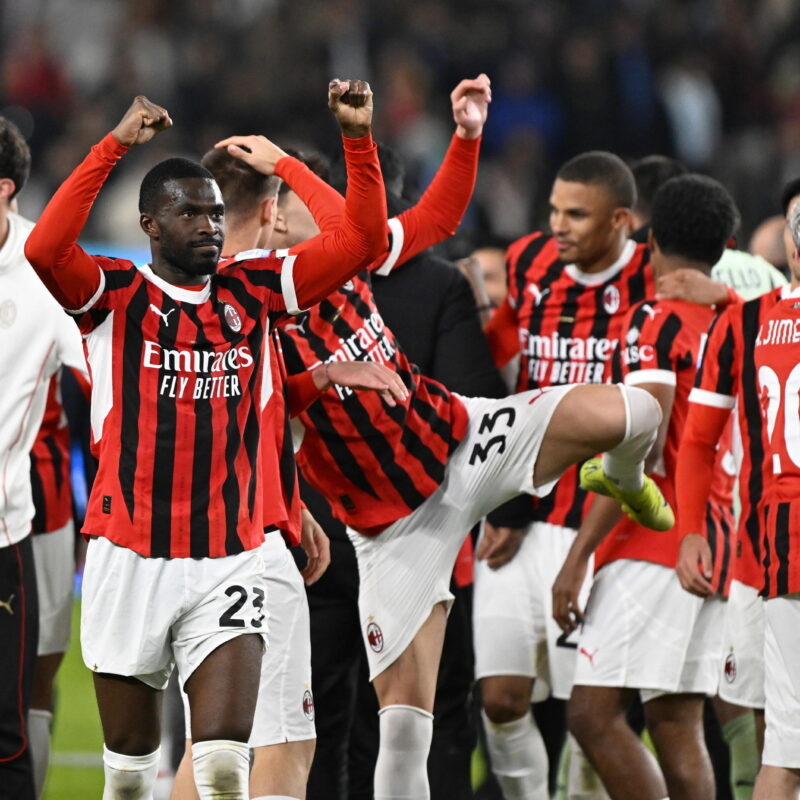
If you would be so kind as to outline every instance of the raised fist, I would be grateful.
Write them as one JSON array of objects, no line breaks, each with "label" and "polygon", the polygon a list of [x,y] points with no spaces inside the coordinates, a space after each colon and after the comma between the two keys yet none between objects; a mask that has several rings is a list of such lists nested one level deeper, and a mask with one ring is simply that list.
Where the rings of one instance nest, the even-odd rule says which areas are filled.
[{"label": "raised fist", "polygon": [[474,139],[481,135],[488,111],[488,105],[491,101],[491,83],[487,75],[482,73],[475,79],[466,79],[461,81],[451,94],[451,101],[454,120],[457,126],[457,134],[463,139]]},{"label": "raised fist", "polygon": [[142,144],[152,139],[155,135],[171,126],[172,122],[166,109],[153,103],[144,96],[140,95],[135,97],[134,101],[121,120],[111,133],[119,143],[130,147]]},{"label": "raised fist", "polygon": [[329,84],[328,91],[328,105],[333,112],[341,128],[343,135],[350,138],[357,138],[367,135],[371,129],[372,113],[373,109],[372,92],[367,82],[359,80],[344,81],[334,78]]}]

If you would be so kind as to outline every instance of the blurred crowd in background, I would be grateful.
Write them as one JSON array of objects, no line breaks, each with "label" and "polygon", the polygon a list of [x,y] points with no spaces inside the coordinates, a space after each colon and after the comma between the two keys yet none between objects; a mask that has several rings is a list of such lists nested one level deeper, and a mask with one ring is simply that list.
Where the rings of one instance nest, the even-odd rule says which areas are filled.
[{"label": "blurred crowd in background", "polygon": [[396,147],[408,166],[407,193],[425,186],[441,158],[452,130],[448,95],[459,79],[484,71],[492,77],[494,97],[486,130],[478,191],[464,228],[474,245],[518,237],[546,222],[548,191],[555,169],[564,159],[586,149],[609,149],[629,159],[656,152],[676,156],[691,168],[715,175],[731,189],[741,209],[743,242],[760,220],[779,211],[777,195],[784,180],[800,175],[800,2],[793,0],[106,0],[0,0],[2,59],[0,113],[14,120],[31,142],[34,160],[33,177],[20,199],[20,212],[35,218],[54,189],[90,146],[113,126],[137,92],[167,107],[176,123],[172,131],[131,156],[115,171],[87,231],[95,240],[145,246],[132,209],[144,171],[168,154],[198,157],[219,138],[236,133],[263,133],[281,145],[336,152],[336,127],[324,104],[329,77],[366,77],[376,91],[377,137]]}]

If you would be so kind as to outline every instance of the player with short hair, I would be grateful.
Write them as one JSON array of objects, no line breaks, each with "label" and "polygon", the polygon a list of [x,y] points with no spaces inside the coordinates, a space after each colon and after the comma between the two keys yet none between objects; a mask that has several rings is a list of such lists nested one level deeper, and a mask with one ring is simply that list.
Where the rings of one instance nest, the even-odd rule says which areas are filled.
[{"label": "player with short hair", "polygon": [[[639,497],[643,458],[650,446],[658,410],[646,393],[612,386],[568,386],[522,394],[501,401],[458,397],[441,385],[418,374],[381,318],[367,282],[358,276],[329,297],[298,324],[286,325],[283,348],[290,374],[320,363],[354,360],[378,360],[398,373],[409,390],[409,399],[389,410],[373,395],[325,394],[299,417],[304,427],[297,461],[308,481],[331,501],[335,514],[349,525],[359,564],[361,626],[380,707],[380,748],[375,776],[375,800],[396,796],[425,797],[428,792],[426,764],[432,728],[431,716],[453,564],[465,531],[495,505],[521,493],[546,494],[563,469],[593,452],[609,449],[608,470],[621,478],[628,491]],[[393,236],[391,256],[377,270],[388,271],[420,242],[420,232],[442,215],[453,194],[452,188],[437,203],[426,204],[426,217],[411,209],[389,222]],[[488,83],[454,111],[460,131],[456,134],[459,151],[477,150],[488,98]],[[671,517],[656,494],[648,500],[651,526],[670,526]],[[465,159],[465,176],[474,181],[474,159]],[[426,195],[442,190],[432,184]]]},{"label": "player with short hair", "polygon": [[[63,603],[52,603],[52,595],[64,591],[63,580],[50,584],[51,571],[67,572],[66,591],[70,592],[72,541],[70,529],[43,535],[38,552],[31,533],[35,512],[29,457],[44,416],[51,379],[63,365],[86,371],[79,334],[33,272],[22,251],[34,224],[10,210],[11,204],[26,182],[30,169],[30,152],[23,136],[14,124],[0,116],[0,373],[3,387],[0,396],[0,567],[0,634],[3,644],[0,659],[0,781],[6,796],[28,800],[39,796],[47,766],[47,751],[49,743],[49,705],[30,714],[40,630],[46,651],[65,650],[69,635],[69,605],[65,630],[63,617],[54,624],[51,616],[63,614]],[[70,514],[68,476],[58,475],[66,479],[67,513],[51,515],[49,525],[66,526]],[[54,658],[45,656],[49,662],[47,672],[55,672]],[[42,570],[42,585],[38,585],[35,570]],[[40,691],[37,703],[42,706],[47,699]],[[47,615],[40,629],[39,610]],[[57,444],[53,443],[53,452],[60,454]],[[43,675],[39,684],[49,683]]]},{"label": "player with short hair", "polygon": [[[575,682],[568,707],[570,728],[597,770],[611,797],[658,800],[667,794],[675,800],[713,798],[713,774],[704,744],[702,719],[703,695],[716,693],[719,603],[705,602],[683,590],[674,571],[679,545],[676,531],[656,535],[620,518],[612,499],[618,491],[596,472],[597,462],[591,459],[581,469],[582,486],[611,496],[597,499],[588,513],[553,588],[553,616],[565,631],[575,630],[581,621]],[[710,308],[682,301],[648,300],[633,306],[624,318],[614,362],[614,374],[623,378],[626,385],[644,387],[660,404],[664,417],[647,465],[667,498],[674,497],[675,461],[687,411],[687,401],[708,326],[715,313]],[[696,269],[708,275],[738,223],[738,213],[729,194],[719,183],[698,175],[686,175],[668,180],[656,194],[649,240],[653,270],[659,276],[675,269]],[[710,498],[707,525],[716,533],[732,525],[732,477],[720,467],[720,452]],[[659,756],[662,773],[640,740],[629,727],[625,716],[631,693],[638,690],[645,704],[645,717]],[[595,552],[595,576],[585,613],[579,595],[591,552]]]},{"label": "player with short hair", "polygon": [[764,483],[759,514],[761,520],[764,612],[765,732],[762,765],[755,787],[754,800],[790,800],[800,793],[800,735],[798,729],[800,694],[796,672],[798,644],[798,596],[800,585],[796,553],[798,538],[797,498],[800,481],[800,433],[798,429],[797,382],[798,304],[798,282],[800,278],[800,200],[796,193],[790,204],[788,227],[795,247],[790,262],[792,270],[792,291],[777,301],[760,321],[753,354],[762,414]]},{"label": "player with short hair", "polygon": [[246,798],[249,767],[248,739],[252,723],[265,630],[263,566],[263,482],[278,478],[263,475],[259,444],[262,413],[272,389],[266,344],[270,328],[280,317],[316,301],[385,248],[385,203],[375,148],[370,136],[372,101],[366,83],[332,81],[328,101],[341,127],[351,181],[344,214],[337,228],[285,253],[269,253],[218,265],[224,238],[224,207],[219,189],[207,169],[186,159],[167,159],[145,175],[140,192],[140,225],[151,241],[152,265],[137,267],[127,261],[87,255],[75,242],[109,171],[131,146],[144,143],[172,124],[166,111],[141,96],[57,191],[27,242],[26,253],[47,287],[67,309],[73,309],[85,339],[92,380],[92,438],[100,461],[83,530],[90,538],[84,582],[82,640],[84,659],[93,671],[105,742],[106,798],[145,797],[151,792],[158,761],[160,695],[176,662],[192,709],[194,777],[201,797]]},{"label": "player with short hair", "polygon": [[[634,177],[621,159],[610,153],[594,150],[575,157],[559,169],[550,194],[550,233],[535,232],[513,243],[506,252],[509,293],[485,331],[500,366],[519,353],[518,392],[573,382],[602,383],[616,343],[623,316],[630,306],[655,292],[647,248],[629,239],[631,210],[636,200]],[[491,514],[476,554],[474,625],[476,676],[481,682],[483,718],[492,768],[506,798],[546,799],[548,764],[543,740],[530,711],[531,698],[543,701],[549,693],[565,701],[570,695],[576,655],[575,645],[552,620],[550,588],[571,545],[584,512],[586,493],[580,489],[576,470],[568,470],[548,497],[498,510]],[[568,781],[571,789],[599,798],[603,792],[573,740]],[[581,592],[584,599],[589,589],[590,573]]]},{"label": "player with short hair", "polygon": [[[719,698],[741,711],[723,722],[723,735],[731,750],[731,786],[752,785],[763,743],[764,715],[764,624],[763,599],[758,595],[763,586],[761,495],[771,467],[763,458],[767,443],[761,416],[761,402],[757,387],[754,349],[759,327],[772,307],[796,287],[800,270],[794,255],[795,248],[788,225],[784,225],[786,258],[792,269],[792,284],[772,290],[743,304],[731,304],[712,324],[695,386],[689,396],[689,410],[676,466],[676,492],[682,543],[677,572],[685,589],[706,597],[713,591],[710,549],[700,532],[705,527],[706,507],[718,443],[733,412],[742,444],[738,478],[738,492],[741,504],[722,639],[720,663]],[[800,185],[796,185],[794,194],[784,195],[786,220],[798,196]],[[755,719],[740,712],[745,709],[755,709]]]}]

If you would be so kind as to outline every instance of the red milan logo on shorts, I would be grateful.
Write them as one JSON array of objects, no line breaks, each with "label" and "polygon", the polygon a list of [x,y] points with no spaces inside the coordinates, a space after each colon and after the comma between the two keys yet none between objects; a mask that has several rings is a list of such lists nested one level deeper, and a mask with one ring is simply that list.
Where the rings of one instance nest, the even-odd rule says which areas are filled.
[{"label": "red milan logo on shorts", "polygon": [[603,292],[603,304],[607,313],[612,314],[616,313],[620,307],[620,293],[617,287],[613,285],[609,285]]},{"label": "red milan logo on shorts", "polygon": [[372,622],[367,627],[367,639],[371,648],[374,652],[379,653],[383,650],[384,641],[381,629],[376,623]]},{"label": "red milan logo on shorts", "polygon": [[235,332],[239,332],[242,327],[242,322],[238,312],[232,305],[226,303],[224,307],[224,317],[229,327]]},{"label": "red milan logo on shorts", "polygon": [[304,693],[302,704],[304,713],[308,720],[313,722],[315,717],[313,696],[310,690],[307,689]]},{"label": "red milan logo on shorts", "polygon": [[732,683],[735,681],[737,673],[736,661],[733,652],[730,652],[725,660],[724,669],[724,675],[727,682]]}]

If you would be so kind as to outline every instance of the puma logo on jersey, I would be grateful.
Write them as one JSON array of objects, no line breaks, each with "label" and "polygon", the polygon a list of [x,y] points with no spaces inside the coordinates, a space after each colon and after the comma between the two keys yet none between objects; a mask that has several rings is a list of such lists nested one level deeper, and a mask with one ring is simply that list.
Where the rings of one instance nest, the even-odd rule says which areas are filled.
[{"label": "puma logo on jersey", "polygon": [[593,668],[594,666],[594,658],[599,648],[597,648],[592,652],[588,651],[585,647],[581,646],[578,651],[581,655],[586,656],[590,662]]},{"label": "puma logo on jersey", "polygon": [[150,310],[154,311],[157,315],[161,317],[165,325],[168,326],[168,316],[176,310],[174,308],[165,313],[161,311],[158,307],[151,303],[149,306]]},{"label": "puma logo on jersey", "polygon": [[534,299],[534,305],[536,306],[540,305],[543,299],[546,295],[550,293],[549,288],[542,291],[539,288],[536,284],[528,284],[526,290],[533,295]]},{"label": "puma logo on jersey", "polygon": [[298,318],[300,322],[296,323],[288,323],[284,325],[284,329],[288,331],[293,330],[299,331],[301,334],[305,335],[306,333],[305,326],[308,319],[308,315],[304,315]]},{"label": "puma logo on jersey", "polygon": [[14,612],[11,605],[16,595],[12,593],[7,601],[0,601],[0,608],[4,608],[9,614],[13,616]]},{"label": "puma logo on jersey", "polygon": [[664,310],[661,308],[653,308],[650,304],[645,303],[641,308],[648,316],[651,320],[654,319],[657,314],[662,312]]}]

